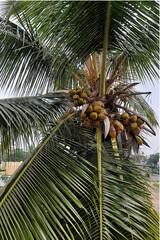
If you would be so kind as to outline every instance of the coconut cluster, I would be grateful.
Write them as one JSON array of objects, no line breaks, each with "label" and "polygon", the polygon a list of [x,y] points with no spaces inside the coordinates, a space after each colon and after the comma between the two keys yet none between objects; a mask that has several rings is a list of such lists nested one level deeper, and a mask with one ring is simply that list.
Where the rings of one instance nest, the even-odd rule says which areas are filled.
[{"label": "coconut cluster", "polygon": [[[128,135],[132,135],[136,138],[139,145],[143,145],[143,141],[139,135],[143,126],[144,121],[139,117],[135,115],[125,112],[120,114],[115,106],[117,99],[113,97],[114,93],[116,90],[111,88],[109,94],[107,93],[101,98],[97,95],[90,94],[89,96],[87,93],[87,89],[82,87],[78,86],[75,91],[74,89],[69,91],[69,96],[75,107],[83,106],[78,110],[72,108],[63,114],[67,116],[72,114],[71,119],[68,120],[72,120],[76,117],[72,113],[80,113],[80,120],[84,125],[87,129],[102,128],[102,133],[106,134],[108,127],[110,132],[108,133],[111,138],[115,138],[119,134],[120,134],[125,130]],[[129,101],[122,93],[119,98],[125,102]]]},{"label": "coconut cluster", "polygon": [[80,115],[81,117],[81,122],[84,123],[84,124],[88,129],[97,128],[101,127],[102,123],[104,120],[106,116],[106,109],[105,111],[103,102],[99,101],[97,101],[91,104],[89,104],[89,105],[84,113],[82,111]]},{"label": "coconut cluster", "polygon": [[135,135],[139,144],[140,145],[144,144],[143,143],[142,139],[138,136],[140,134],[141,130],[143,127],[143,125],[144,121],[140,118],[134,115],[130,115],[127,113],[122,113],[124,114],[120,115],[121,120],[127,132]]},{"label": "coconut cluster", "polygon": [[70,90],[69,94],[72,102],[73,102],[75,107],[79,106],[83,106],[82,105],[87,103],[87,97],[88,97],[87,93],[86,93],[84,88],[82,88],[79,86],[75,89],[77,90]]}]

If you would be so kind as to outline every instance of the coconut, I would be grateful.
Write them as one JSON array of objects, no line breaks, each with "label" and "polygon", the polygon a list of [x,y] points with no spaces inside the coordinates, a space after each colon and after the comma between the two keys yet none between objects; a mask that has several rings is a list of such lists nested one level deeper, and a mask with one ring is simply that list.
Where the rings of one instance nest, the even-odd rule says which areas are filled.
[{"label": "coconut", "polygon": [[78,103],[79,101],[79,105],[83,105],[84,103],[83,99],[81,98],[79,98]]},{"label": "coconut", "polygon": [[86,111],[86,113],[90,113],[94,110],[93,109],[92,105],[89,105]]},{"label": "coconut", "polygon": [[77,90],[76,93],[77,94],[79,95],[82,91],[83,90]]},{"label": "coconut", "polygon": [[101,112],[101,106],[95,105],[94,104],[93,111],[99,113]]},{"label": "coconut", "polygon": [[115,127],[121,125],[121,124],[118,120],[114,120],[116,121],[113,121],[113,126]]},{"label": "coconut", "polygon": [[142,125],[138,125],[138,126],[141,130],[143,127],[143,123]]},{"label": "coconut", "polygon": [[94,102],[94,106],[97,106],[104,107],[104,106],[103,102],[99,101],[95,101],[97,102]]},{"label": "coconut", "polygon": [[119,134],[123,131],[117,131],[117,134]]},{"label": "coconut", "polygon": [[80,96],[82,98],[87,98],[89,96],[85,93],[81,93]]},{"label": "coconut", "polygon": [[100,114],[102,113],[103,114],[107,114],[107,111],[103,108],[102,107]]},{"label": "coconut", "polygon": [[137,122],[138,125],[142,125],[144,122],[140,117],[139,119],[138,117]]},{"label": "coconut", "polygon": [[110,127],[109,136],[112,138],[116,137],[116,130],[112,124]]},{"label": "coconut", "polygon": [[75,107],[79,105],[79,104],[77,100],[76,101],[75,99],[74,104]]},{"label": "coconut", "polygon": [[123,97],[123,102],[128,102],[128,98],[126,96],[124,99]]},{"label": "coconut", "polygon": [[123,125],[121,124],[118,126],[116,126],[117,131],[123,131],[124,129]]},{"label": "coconut", "polygon": [[89,120],[88,118],[84,120],[84,125],[87,126],[91,126],[92,123],[90,119]]},{"label": "coconut", "polygon": [[89,117],[91,118],[89,119],[96,120],[97,118],[97,113],[96,112],[92,112],[93,113],[90,113]]},{"label": "coconut", "polygon": [[123,124],[126,125],[130,124],[129,123],[129,118],[128,118],[124,120],[123,119]]},{"label": "coconut", "polygon": [[83,119],[87,118],[87,114],[86,113],[82,113],[81,111],[80,117]]},{"label": "coconut", "polygon": [[123,113],[121,116],[122,119],[128,119],[129,117],[128,113]]},{"label": "coconut", "polygon": [[76,91],[75,90],[71,90],[70,89],[69,94],[72,95],[76,94]]},{"label": "coconut", "polygon": [[98,120],[103,121],[105,119],[105,115],[103,113],[99,113],[98,116]]},{"label": "coconut", "polygon": [[76,93],[73,97],[74,100],[78,100],[79,98],[79,97]]},{"label": "coconut", "polygon": [[141,130],[140,129],[139,127],[136,127],[133,131],[134,134],[137,135],[139,134]]},{"label": "coconut", "polygon": [[96,127],[100,127],[101,125],[101,123],[100,122],[96,120],[95,122],[94,120],[93,126]]},{"label": "coconut", "polygon": [[77,86],[76,90],[82,90],[81,86]]},{"label": "coconut", "polygon": [[142,145],[143,144],[143,140],[138,136],[136,136],[137,140],[139,145]]},{"label": "coconut", "polygon": [[137,116],[134,115],[129,118],[130,122],[134,123],[137,122]]},{"label": "coconut", "polygon": [[137,127],[137,123],[130,123],[130,126],[132,130],[136,128]]}]

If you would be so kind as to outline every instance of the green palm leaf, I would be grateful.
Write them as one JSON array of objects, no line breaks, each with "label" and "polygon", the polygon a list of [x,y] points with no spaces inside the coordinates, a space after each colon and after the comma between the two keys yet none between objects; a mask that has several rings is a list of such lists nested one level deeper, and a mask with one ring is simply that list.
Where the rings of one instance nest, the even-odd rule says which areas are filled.
[{"label": "green palm leaf", "polygon": [[[88,2],[84,1],[74,2],[75,1],[67,2],[47,2],[43,1],[39,2],[18,2],[10,9],[10,5],[14,5],[14,1],[10,1],[8,5],[9,16],[13,16],[18,20],[22,27],[34,36],[34,42],[39,44],[40,48],[42,48],[43,58],[44,60],[49,55],[51,58],[48,64],[49,67],[53,66],[52,73],[54,73],[54,80],[52,79],[53,83],[58,82],[62,80],[63,84],[68,84],[68,80],[64,81],[64,75],[71,66],[76,68],[79,64],[83,63],[92,52],[96,51],[101,52],[103,47],[104,35],[104,28],[106,16],[107,2]],[[137,77],[142,80],[146,77],[152,78],[151,76],[157,76],[158,49],[158,3],[155,1],[146,2],[142,1],[112,1],[111,6],[110,26],[108,44],[109,51],[113,53],[117,52],[121,53],[125,52],[127,56],[127,60],[131,70],[132,76]],[[36,85],[40,92],[43,88],[44,80],[46,84],[46,77],[42,77]],[[51,82],[47,77],[47,83],[50,87]],[[32,84],[37,80],[35,76],[33,80]]]},{"label": "green palm leaf", "polygon": [[[92,239],[99,240],[99,223],[98,219],[99,215],[97,159],[96,154],[96,145],[92,140],[94,135],[70,121],[66,125],[58,126],[35,150],[31,157],[27,159],[10,180],[2,192],[1,197],[1,237],[7,239]],[[103,147],[102,161],[103,165],[102,179],[103,193],[103,239],[132,239],[132,235],[136,239],[157,239],[158,235],[158,218],[152,206],[147,182],[140,169],[128,159],[121,159],[121,157],[115,157],[111,146],[104,142]],[[76,132],[82,135],[78,144]],[[119,179],[119,174],[123,175],[123,180]],[[124,152],[119,151],[119,155]]]},{"label": "green palm leaf", "polygon": [[[87,237],[88,233],[87,227],[78,211],[80,211],[82,215],[86,213],[83,204],[78,199],[78,195],[85,195],[89,200],[88,190],[88,186],[93,185],[91,179],[92,173],[86,161],[84,161],[82,157],[78,157],[75,153],[70,154],[63,139],[57,138],[56,134],[62,122],[61,122],[34,152],[30,158],[26,160],[23,164],[13,176],[2,192],[0,205],[1,209],[0,213],[1,229],[0,234],[2,239],[29,239],[71,239],[72,231],[81,239]],[[68,147],[72,144],[68,143]]]},{"label": "green palm leaf", "polygon": [[23,144],[31,142],[34,143],[36,137],[39,142],[40,135],[46,133],[51,126],[51,122],[57,121],[67,107],[68,98],[66,94],[62,94],[58,93],[53,93],[47,94],[42,96],[22,97],[3,99],[0,100],[0,121],[1,147],[2,151],[14,145],[14,143],[18,144],[18,143],[22,144],[23,139]]}]

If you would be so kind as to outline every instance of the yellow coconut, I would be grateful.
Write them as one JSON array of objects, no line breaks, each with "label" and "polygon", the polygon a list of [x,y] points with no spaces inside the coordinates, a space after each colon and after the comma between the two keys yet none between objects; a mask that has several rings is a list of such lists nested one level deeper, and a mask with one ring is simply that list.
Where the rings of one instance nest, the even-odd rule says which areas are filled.
[{"label": "yellow coconut", "polygon": [[137,122],[138,125],[142,125],[144,122],[140,117],[139,119],[138,117]]},{"label": "yellow coconut", "polygon": [[75,95],[76,93],[76,91],[74,90],[70,90],[69,93],[71,95]]},{"label": "yellow coconut", "polygon": [[102,106],[94,105],[93,110],[95,112],[100,113],[102,108],[100,107]]},{"label": "yellow coconut", "polygon": [[122,119],[128,119],[129,117],[128,113],[123,113],[121,116]]},{"label": "yellow coconut", "polygon": [[91,113],[93,110],[93,108],[91,104],[90,104],[87,109],[86,112],[87,113]]},{"label": "yellow coconut", "polygon": [[123,102],[128,102],[128,98],[126,96],[124,99],[123,97]]},{"label": "yellow coconut", "polygon": [[139,145],[142,145],[143,144],[143,140],[138,136],[136,136],[137,140]]},{"label": "yellow coconut", "polygon": [[124,118],[123,123],[124,125],[128,125],[129,123],[129,118],[125,119]]},{"label": "yellow coconut", "polygon": [[82,90],[81,86],[77,86],[76,90]]},{"label": "yellow coconut", "polygon": [[137,116],[134,115],[129,118],[130,122],[134,123],[137,122]]},{"label": "yellow coconut", "polygon": [[78,100],[79,98],[79,97],[76,93],[73,97],[74,100]]},{"label": "yellow coconut", "polygon": [[137,127],[137,123],[130,123],[130,126],[132,130],[136,128]]},{"label": "yellow coconut", "polygon": [[116,130],[112,124],[110,127],[109,136],[112,138],[116,137]]},{"label": "yellow coconut", "polygon": [[100,122],[96,120],[95,122],[94,120],[93,126],[96,127],[100,127],[101,125],[101,123]]},{"label": "yellow coconut", "polygon": [[84,125],[87,126],[91,126],[92,123],[90,119],[89,120],[88,118],[84,120]]},{"label": "yellow coconut", "polygon": [[92,112],[93,113],[90,113],[89,117],[91,118],[89,119],[96,120],[97,118],[97,113],[96,112]]},{"label": "yellow coconut", "polygon": [[83,119],[87,118],[87,114],[86,113],[82,113],[81,111],[80,117]]},{"label": "yellow coconut", "polygon": [[133,132],[135,135],[139,135],[140,131],[141,131],[139,127],[136,127],[133,131]]},{"label": "yellow coconut", "polygon": [[77,90],[76,93],[77,94],[79,95],[82,91],[83,90]]},{"label": "yellow coconut", "polygon": [[117,131],[117,134],[119,134],[123,131]]},{"label": "yellow coconut", "polygon": [[143,128],[143,124],[141,125],[137,126],[141,129]]},{"label": "yellow coconut", "polygon": [[107,111],[103,108],[102,107],[100,114],[102,113],[103,114],[107,114]]},{"label": "yellow coconut", "polygon": [[81,93],[80,96],[82,98],[87,98],[89,96],[85,93]]},{"label": "yellow coconut", "polygon": [[103,121],[105,119],[105,115],[103,113],[99,113],[98,116],[98,120]]},{"label": "yellow coconut", "polygon": [[121,124],[118,120],[114,120],[116,121],[113,121],[113,126],[115,127],[120,125]]},{"label": "yellow coconut", "polygon": [[124,129],[123,125],[121,124],[118,126],[116,126],[117,131],[123,131]]},{"label": "yellow coconut", "polygon": [[79,98],[78,103],[79,101],[79,105],[83,105],[84,103],[83,99],[81,98]]},{"label": "yellow coconut", "polygon": [[94,102],[94,106],[97,106],[104,107],[104,106],[103,102],[99,101],[95,101],[97,102]]}]

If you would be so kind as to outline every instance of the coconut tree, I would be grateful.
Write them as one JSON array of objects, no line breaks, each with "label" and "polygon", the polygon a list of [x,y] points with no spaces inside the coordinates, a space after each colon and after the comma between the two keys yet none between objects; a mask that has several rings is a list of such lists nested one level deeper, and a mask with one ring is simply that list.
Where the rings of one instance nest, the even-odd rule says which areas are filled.
[{"label": "coconut tree", "polygon": [[156,1],[118,1],[96,2],[84,1],[30,2],[13,1],[3,3],[3,15],[0,20],[1,44],[0,64],[1,74],[1,88],[19,94],[16,98],[5,99],[0,101],[1,111],[1,144],[4,151],[20,143],[27,144],[34,141],[38,144],[30,157],[25,161],[8,182],[2,191],[0,205],[1,213],[0,217],[1,225],[0,235],[2,239],[140,239],[158,239],[158,217],[152,205],[147,181],[140,168],[129,159],[131,151],[138,151],[142,144],[148,145],[145,139],[146,133],[156,135],[151,125],[157,125],[154,113],[143,97],[143,94],[151,94],[136,91],[134,87],[141,81],[150,80],[157,77],[158,47],[158,5]]}]

